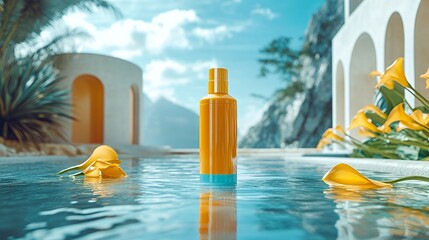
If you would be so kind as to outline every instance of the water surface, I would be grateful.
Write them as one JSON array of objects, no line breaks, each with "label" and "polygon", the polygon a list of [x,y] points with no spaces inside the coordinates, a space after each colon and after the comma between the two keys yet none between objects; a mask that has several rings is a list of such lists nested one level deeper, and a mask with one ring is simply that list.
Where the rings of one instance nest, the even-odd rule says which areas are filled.
[{"label": "water surface", "polygon": [[[392,189],[357,191],[331,189],[320,180],[330,166],[305,163],[277,158],[238,158],[238,182],[236,187],[208,187],[199,185],[199,166],[198,157],[183,157],[123,159],[122,165],[129,178],[114,180],[87,179],[83,177],[72,178],[54,174],[59,170],[78,163],[83,159],[55,160],[31,162],[0,163],[0,239],[201,239],[337,239],[354,238],[358,239],[427,238],[429,230],[429,191],[426,185],[411,182],[397,185]],[[368,176],[377,179],[387,179],[397,177],[391,174],[363,171]]]}]

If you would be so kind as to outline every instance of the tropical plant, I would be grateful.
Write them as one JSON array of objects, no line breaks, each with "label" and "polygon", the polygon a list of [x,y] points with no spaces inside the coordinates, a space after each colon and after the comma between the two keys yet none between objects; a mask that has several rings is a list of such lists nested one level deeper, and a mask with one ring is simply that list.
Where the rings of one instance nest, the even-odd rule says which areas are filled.
[{"label": "tropical plant", "polygon": [[64,140],[60,131],[64,118],[71,118],[69,114],[70,110],[70,106],[68,102],[68,91],[63,89],[59,85],[60,79],[51,62],[41,62],[29,57],[21,59],[16,59],[11,51],[8,51],[2,55],[0,66],[0,125],[1,137],[22,142],[28,141],[34,143],[43,142],[60,141]]},{"label": "tropical plant", "polygon": [[[327,129],[323,135],[318,145],[319,149],[331,144],[335,143],[346,147],[350,146],[354,149],[352,156],[371,158],[378,157],[387,158],[416,160],[421,159],[425,160],[429,158],[429,101],[408,82],[404,73],[403,64],[403,58],[398,58],[393,64],[386,69],[385,73],[373,72],[369,75],[379,77],[379,80],[376,86],[384,100],[381,109],[374,105],[368,105],[364,107],[355,115],[350,124],[348,130],[358,129],[360,135],[367,137],[365,140],[361,141],[357,139],[345,132],[342,126],[338,126],[333,129]],[[417,107],[412,106],[407,100],[404,95],[405,90],[414,96],[422,105]],[[426,88],[429,88],[429,68],[427,73],[421,75],[422,78],[426,79]]]},{"label": "tropical plant", "polygon": [[287,37],[280,37],[273,40],[265,47],[260,51],[265,57],[258,59],[261,66],[260,69],[260,77],[266,77],[271,74],[275,74],[280,76],[280,78],[288,84],[285,88],[280,89],[276,91],[275,96],[277,99],[281,99],[294,96],[296,94],[305,90],[305,84],[301,81],[298,78],[302,65],[300,57],[308,54],[308,49],[300,50],[293,49],[290,45],[291,43],[291,38]]},{"label": "tropical plant", "polygon": [[267,46],[263,48],[260,52],[266,56],[258,60],[261,65],[260,72],[261,77],[265,77],[269,74],[279,74],[284,81],[290,81],[293,77],[297,77],[302,66],[299,60],[300,54],[301,56],[301,51],[295,50],[290,46],[291,38],[287,37],[280,37],[270,42]]},{"label": "tropical plant", "polygon": [[[83,32],[76,29],[53,29],[55,24],[63,15],[71,10],[82,10],[91,11],[96,8],[108,10],[118,14],[117,10],[105,0],[69,0],[65,1],[49,0],[2,0],[0,6],[0,136],[6,139],[19,141],[20,143],[27,142],[37,145],[42,142],[49,142],[65,140],[62,131],[62,125],[66,119],[70,119],[70,107],[68,91],[62,88],[57,70],[53,66],[54,55],[64,50],[64,43],[72,38],[86,36]],[[41,40],[40,34],[46,30],[51,32],[52,38]]]}]

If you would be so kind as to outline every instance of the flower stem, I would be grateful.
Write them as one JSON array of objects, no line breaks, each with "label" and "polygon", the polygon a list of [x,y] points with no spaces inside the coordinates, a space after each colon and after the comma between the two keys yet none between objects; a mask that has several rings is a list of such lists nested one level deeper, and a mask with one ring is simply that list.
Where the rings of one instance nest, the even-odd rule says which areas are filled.
[{"label": "flower stem", "polygon": [[80,172],[70,175],[70,177],[74,177],[77,176],[85,174],[83,172],[83,171],[80,171]]},{"label": "flower stem", "polygon": [[82,165],[75,165],[77,166],[73,166],[62,170],[57,173],[58,174],[62,174],[69,171],[75,170],[79,170],[81,166]]},{"label": "flower stem", "polygon": [[428,108],[429,107],[429,103],[424,96],[423,96],[415,89],[410,85],[409,88],[404,88],[406,89],[424,105]]},{"label": "flower stem", "polygon": [[429,177],[417,176],[407,176],[409,177],[405,177],[393,180],[385,181],[383,181],[381,182],[393,184],[394,183],[405,181],[413,180],[429,182]]}]

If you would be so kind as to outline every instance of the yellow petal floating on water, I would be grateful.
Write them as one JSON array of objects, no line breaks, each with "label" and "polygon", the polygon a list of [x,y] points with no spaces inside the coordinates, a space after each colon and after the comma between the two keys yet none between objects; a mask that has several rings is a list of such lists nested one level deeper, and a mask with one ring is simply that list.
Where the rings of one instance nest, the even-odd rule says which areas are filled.
[{"label": "yellow petal floating on water", "polygon": [[118,155],[114,149],[109,146],[105,145],[103,145],[96,148],[88,159],[82,164],[81,163],[82,169],[85,169],[98,159],[109,162],[110,161],[114,161],[118,160]]},{"label": "yellow petal floating on water", "polygon": [[109,162],[100,160],[96,160],[95,162],[83,171],[84,175],[88,177],[92,177],[113,178],[121,178],[126,176],[126,173],[121,169],[119,165],[120,162],[121,161],[117,160],[113,162]]},{"label": "yellow petal floating on water", "polygon": [[377,83],[376,88],[381,88],[379,87],[384,86],[389,89],[393,89],[394,88],[394,84],[392,83],[396,82],[404,87],[409,87],[410,85],[406,78],[403,67],[403,63],[404,59],[403,58],[399,58],[395,60],[395,61],[392,65],[387,68],[385,73],[380,77],[380,81]]},{"label": "yellow petal floating on water", "polygon": [[105,145],[103,145],[96,148],[88,159],[83,163],[79,165],[60,171],[59,173],[63,173],[72,170],[82,170],[82,172],[86,177],[111,178],[121,178],[127,176],[125,172],[120,168],[121,161],[118,159],[118,155],[112,147]]},{"label": "yellow petal floating on water", "polygon": [[388,187],[392,187],[392,184],[385,183],[367,178],[358,171],[346,164],[340,163],[335,166],[326,173],[323,178],[324,182],[333,187],[341,187],[349,189],[366,189]]}]

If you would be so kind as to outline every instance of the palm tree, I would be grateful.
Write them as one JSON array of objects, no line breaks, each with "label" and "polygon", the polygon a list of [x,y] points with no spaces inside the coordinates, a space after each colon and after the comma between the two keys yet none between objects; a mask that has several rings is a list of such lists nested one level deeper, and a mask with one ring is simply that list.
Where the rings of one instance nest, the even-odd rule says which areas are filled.
[{"label": "palm tree", "polygon": [[62,130],[62,123],[67,119],[71,119],[70,113],[69,92],[61,88],[59,75],[53,64],[53,56],[62,51],[63,43],[73,37],[82,37],[86,34],[77,29],[65,29],[60,33],[53,36],[51,40],[44,44],[38,43],[41,32],[50,28],[65,14],[72,10],[84,10],[90,12],[95,9],[107,10],[119,16],[119,11],[106,1],[100,0],[0,0],[0,136],[5,139],[16,140],[22,143],[28,142],[36,146],[42,142],[53,142],[65,140]]}]

